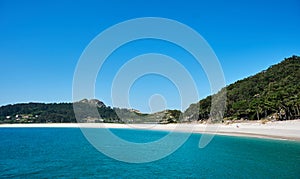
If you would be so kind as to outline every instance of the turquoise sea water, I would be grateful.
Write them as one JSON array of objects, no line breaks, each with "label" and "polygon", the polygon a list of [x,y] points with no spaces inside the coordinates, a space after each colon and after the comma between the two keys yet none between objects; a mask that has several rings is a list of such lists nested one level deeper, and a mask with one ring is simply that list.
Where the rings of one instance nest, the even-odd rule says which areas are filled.
[{"label": "turquoise sea water", "polygon": [[[206,148],[202,149],[198,148],[198,144],[201,134],[192,134],[188,141],[175,152],[167,157],[157,161],[143,164],[133,164],[117,161],[106,156],[96,150],[84,137],[79,129],[73,128],[0,128],[0,178],[10,177],[43,178],[63,177],[70,178],[86,177],[90,178],[101,177],[109,177],[124,178],[128,177],[151,178],[156,178],[160,177],[167,178],[235,178],[300,178],[300,142],[274,140],[240,137],[216,136],[213,140]],[[114,129],[113,132],[118,135],[127,140],[139,142],[155,140],[166,135],[167,132]]]}]

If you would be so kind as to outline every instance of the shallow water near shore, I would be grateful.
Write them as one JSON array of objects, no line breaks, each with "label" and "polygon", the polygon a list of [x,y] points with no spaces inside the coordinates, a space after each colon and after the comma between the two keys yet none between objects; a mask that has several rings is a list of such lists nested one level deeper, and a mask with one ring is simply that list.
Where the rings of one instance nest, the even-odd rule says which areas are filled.
[{"label": "shallow water near shore", "polygon": [[[300,176],[300,142],[280,140],[263,139],[243,137],[219,136],[215,136],[210,144],[203,149],[197,148],[201,134],[192,134],[185,144],[180,147],[177,151],[163,159],[149,163],[137,164],[126,163],[115,160],[108,157],[98,151],[86,140],[81,132],[79,128],[0,128],[0,178],[7,177],[40,177],[44,178],[57,177],[127,177],[140,177],[144,178],[155,177],[169,177],[222,178],[242,177],[261,178],[269,177],[280,178],[296,178]],[[124,139],[133,142],[148,142],[157,140],[168,134],[168,132],[135,130],[129,129],[112,129],[112,132]]]}]

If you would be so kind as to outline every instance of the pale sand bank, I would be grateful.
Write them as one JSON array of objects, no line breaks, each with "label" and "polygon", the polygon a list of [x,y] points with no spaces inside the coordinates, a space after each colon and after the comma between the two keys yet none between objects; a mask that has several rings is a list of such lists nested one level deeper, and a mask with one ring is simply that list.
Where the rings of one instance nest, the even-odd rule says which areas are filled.
[{"label": "pale sand bank", "polygon": [[102,123],[57,123],[35,124],[1,124],[0,128],[14,127],[17,128],[23,127],[28,128],[67,128],[77,128],[81,127],[88,128],[112,128],[135,129],[156,130],[171,131],[186,132],[201,133],[205,133],[222,135],[239,136],[243,136],[265,138],[283,139],[290,140],[295,140],[300,141],[300,119],[298,120],[284,121],[270,122],[263,124],[259,122],[250,122],[236,123],[227,125],[223,124],[208,124],[210,125],[193,123],[194,124],[124,124]]}]

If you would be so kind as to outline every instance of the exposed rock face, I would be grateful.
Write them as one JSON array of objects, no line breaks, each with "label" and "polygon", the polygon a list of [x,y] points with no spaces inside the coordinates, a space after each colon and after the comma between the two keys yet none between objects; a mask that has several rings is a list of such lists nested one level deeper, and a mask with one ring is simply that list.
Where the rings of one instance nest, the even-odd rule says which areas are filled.
[{"label": "exposed rock face", "polygon": [[94,105],[95,105],[100,108],[105,107],[107,106],[101,101],[96,99],[92,99],[88,101],[90,102],[88,103],[90,103]]},{"label": "exposed rock face", "polygon": [[88,99],[83,99],[78,102],[80,103],[88,103],[89,102]]},{"label": "exposed rock face", "polygon": [[105,107],[107,106],[101,101],[97,99],[93,99],[87,100],[89,99],[85,99],[78,101],[81,103],[88,103],[94,105],[95,105],[100,108]]}]

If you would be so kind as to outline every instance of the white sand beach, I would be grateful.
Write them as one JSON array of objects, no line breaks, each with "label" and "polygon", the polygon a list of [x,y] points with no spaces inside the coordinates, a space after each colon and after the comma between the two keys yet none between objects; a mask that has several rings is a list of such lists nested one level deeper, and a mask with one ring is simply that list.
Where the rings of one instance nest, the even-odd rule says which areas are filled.
[{"label": "white sand beach", "polygon": [[287,140],[295,140],[300,141],[300,119],[296,120],[284,121],[268,122],[263,124],[259,121],[253,121],[236,123],[228,124],[229,125],[221,124],[201,124],[197,123],[179,124],[125,124],[103,123],[57,123],[35,124],[1,124],[0,128],[18,128],[22,127],[29,128],[76,128],[82,127],[87,128],[112,128],[135,129],[153,130],[170,131],[184,132],[201,133],[205,133],[221,135],[239,136],[243,136],[265,138],[269,138]]}]

